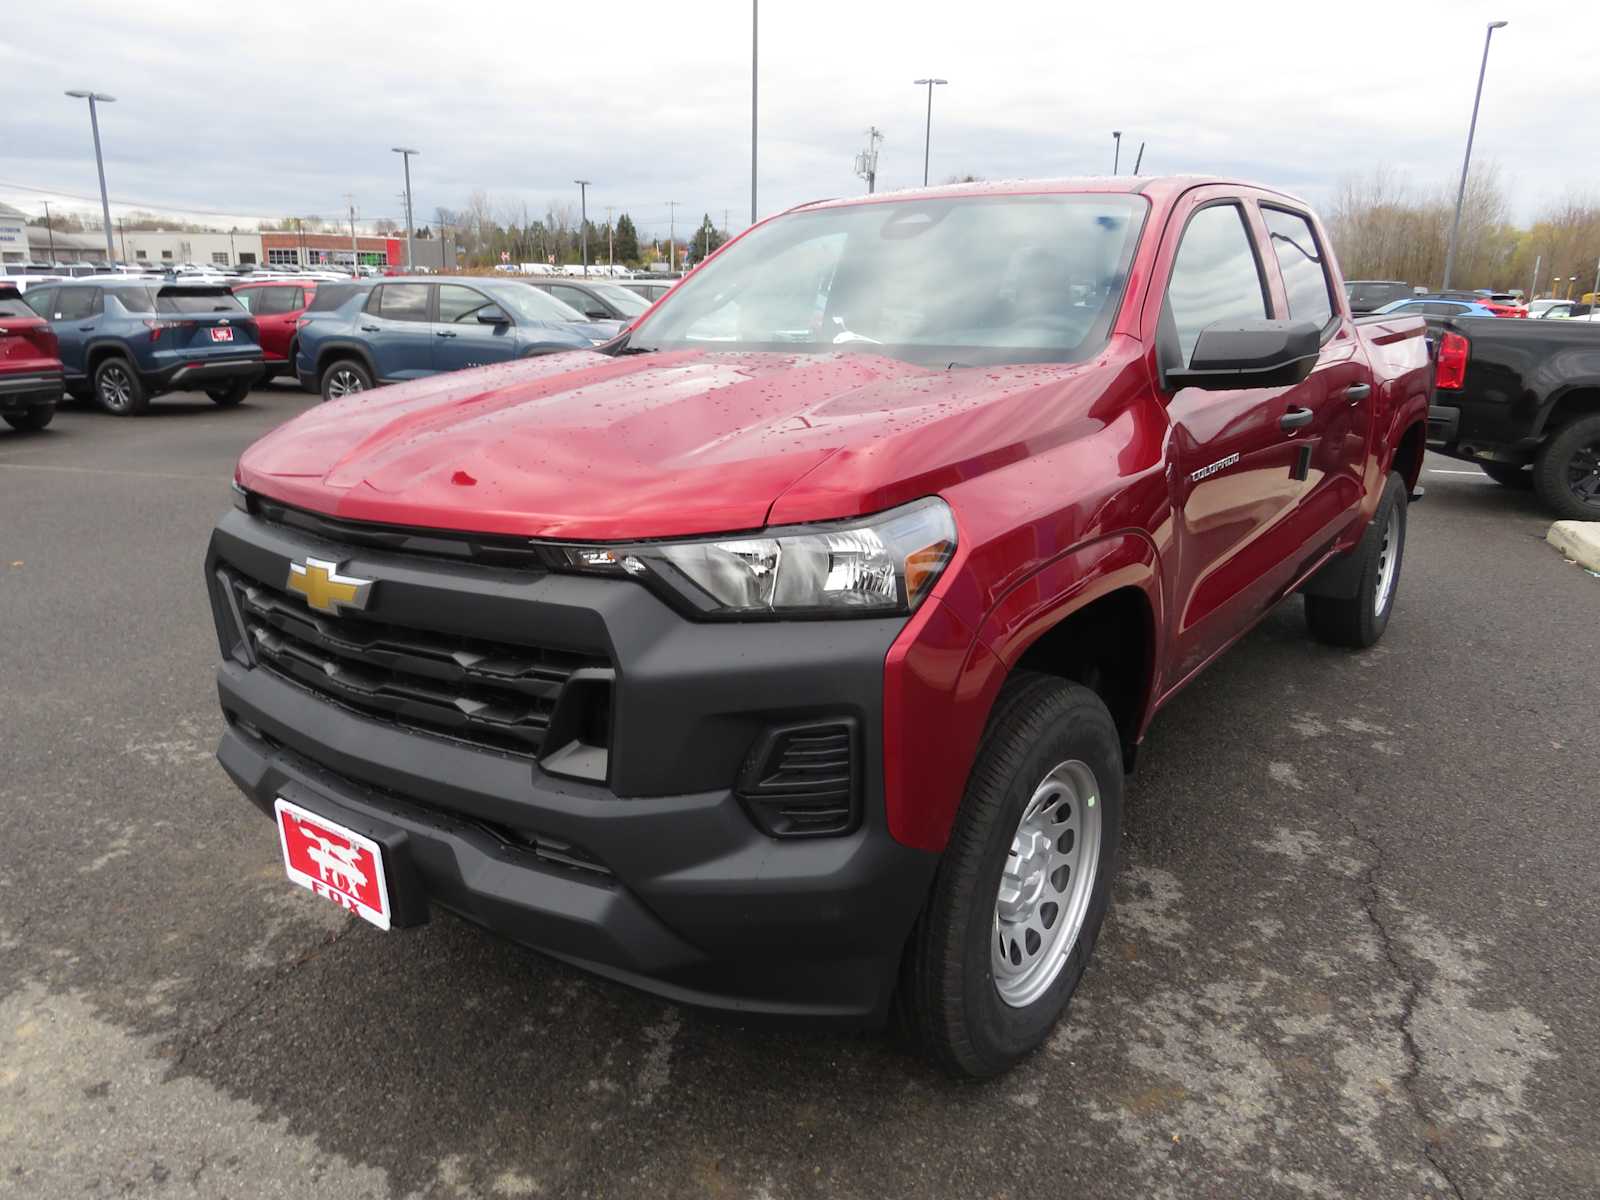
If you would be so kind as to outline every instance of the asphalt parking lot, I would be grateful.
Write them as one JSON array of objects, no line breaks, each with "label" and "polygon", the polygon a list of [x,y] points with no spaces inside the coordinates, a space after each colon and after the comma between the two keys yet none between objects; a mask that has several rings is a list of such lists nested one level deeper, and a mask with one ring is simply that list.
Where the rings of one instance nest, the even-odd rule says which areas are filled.
[{"label": "asphalt parking lot", "polygon": [[1361,656],[1313,645],[1292,599],[1157,719],[1130,789],[1125,868],[1099,952],[1066,1023],[1043,1054],[991,1085],[952,1085],[883,1037],[739,1026],[637,995],[442,918],[418,931],[382,934],[286,883],[270,824],[240,798],[211,757],[220,726],[212,683],[214,643],[199,565],[238,450],[313,399],[279,386],[228,412],[188,394],[157,401],[148,417],[121,421],[69,406],[45,435],[0,435],[0,1197],[708,1197],[1574,1197],[1600,1194],[1600,1012],[1596,710],[1600,707],[1600,583],[1542,543],[1549,520],[1532,500],[1451,461],[1429,459],[1426,501],[1414,509],[1397,611],[1382,644]]}]

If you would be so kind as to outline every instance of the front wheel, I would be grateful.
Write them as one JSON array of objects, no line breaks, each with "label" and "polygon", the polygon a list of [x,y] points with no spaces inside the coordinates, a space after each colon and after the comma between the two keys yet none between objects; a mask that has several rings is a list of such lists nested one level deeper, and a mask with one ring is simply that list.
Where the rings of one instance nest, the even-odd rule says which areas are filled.
[{"label": "front wheel", "polygon": [[1305,597],[1306,620],[1311,634],[1324,643],[1363,650],[1377,642],[1385,630],[1395,602],[1402,565],[1408,513],[1407,484],[1399,473],[1389,474],[1377,510],[1356,548],[1352,552],[1356,588],[1353,596],[1309,594]]},{"label": "front wheel", "polygon": [[331,401],[371,389],[373,385],[371,376],[362,364],[352,359],[335,361],[324,372],[321,379],[321,393],[325,401]]},{"label": "front wheel", "polygon": [[1052,676],[1016,672],[1001,691],[929,899],[911,939],[900,984],[900,1009],[914,1036],[934,1061],[952,1075],[982,1078],[1005,1071],[1041,1045],[1063,1014],[1085,970],[1107,910],[1120,830],[1123,769],[1118,729],[1101,699],[1088,688]]},{"label": "front wheel", "polygon": [[50,424],[56,412],[56,405],[51,403],[32,407],[13,414],[4,414],[4,421],[15,430],[29,432],[42,430]]},{"label": "front wheel", "polygon": [[224,385],[206,389],[206,393],[213,402],[220,407],[233,407],[242,402],[250,392],[255,380],[249,377],[242,377]]},{"label": "front wheel", "polygon": [[1540,499],[1565,520],[1600,521],[1600,413],[1576,419],[1558,430],[1541,449],[1534,465],[1533,482]]}]

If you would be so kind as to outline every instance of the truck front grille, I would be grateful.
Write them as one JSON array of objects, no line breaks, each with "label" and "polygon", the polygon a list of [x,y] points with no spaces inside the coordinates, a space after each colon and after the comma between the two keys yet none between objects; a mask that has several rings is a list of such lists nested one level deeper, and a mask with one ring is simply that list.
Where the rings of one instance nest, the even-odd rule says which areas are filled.
[{"label": "truck front grille", "polygon": [[221,577],[232,594],[255,664],[341,705],[364,714],[379,715],[426,732],[529,758],[539,755],[564,688],[575,671],[588,667],[609,668],[607,660],[580,653],[533,646],[498,643],[458,635],[398,626],[362,615],[323,616],[311,610],[300,597],[223,567]]}]

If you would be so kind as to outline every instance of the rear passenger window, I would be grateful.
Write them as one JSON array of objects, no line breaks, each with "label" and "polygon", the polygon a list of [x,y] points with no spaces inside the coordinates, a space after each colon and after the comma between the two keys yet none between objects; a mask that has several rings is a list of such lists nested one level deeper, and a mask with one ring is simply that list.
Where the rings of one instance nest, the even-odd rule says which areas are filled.
[{"label": "rear passenger window", "polygon": [[1241,208],[1227,202],[1203,208],[1193,216],[1183,234],[1168,286],[1167,307],[1176,330],[1181,354],[1181,366],[1188,367],[1200,330],[1216,322],[1267,318],[1266,293]]},{"label": "rear passenger window", "polygon": [[429,319],[428,284],[387,284],[378,288],[378,314],[385,319],[400,321],[425,321]]},{"label": "rear passenger window", "polygon": [[52,287],[44,288],[30,288],[24,295],[25,301],[38,315],[50,320],[53,316],[53,305],[54,299],[59,289]]},{"label": "rear passenger window", "polygon": [[1287,296],[1290,319],[1310,321],[1322,328],[1334,317],[1330,289],[1324,261],[1309,221],[1301,214],[1264,206],[1261,211],[1268,230]]},{"label": "rear passenger window", "polygon": [[234,293],[235,297],[245,310],[253,313],[257,312],[257,306],[262,289],[251,288],[239,290]]},{"label": "rear passenger window", "polygon": [[55,305],[55,315],[57,319],[65,320],[84,319],[95,315],[101,311],[101,299],[99,289],[94,287],[64,287],[58,294]]},{"label": "rear passenger window", "polygon": [[259,289],[257,301],[251,310],[258,315],[283,315],[300,306],[296,302],[300,292],[299,288],[289,287],[272,287]]}]

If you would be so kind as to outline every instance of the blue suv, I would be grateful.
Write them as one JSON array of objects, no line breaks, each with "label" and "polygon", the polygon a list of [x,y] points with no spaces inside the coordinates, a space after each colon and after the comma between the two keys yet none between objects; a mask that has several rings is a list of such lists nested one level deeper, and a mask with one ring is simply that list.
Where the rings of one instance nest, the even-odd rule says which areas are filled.
[{"label": "blue suv", "polygon": [[602,344],[621,332],[622,322],[590,320],[557,299],[521,282],[475,278],[446,281],[399,277],[360,283],[323,285],[310,310],[301,318],[295,367],[302,386],[332,400],[384,384],[416,379],[439,373]]},{"label": "blue suv", "polygon": [[49,323],[59,342],[65,389],[80,400],[92,396],[102,409],[118,417],[142,413],[155,395],[179,389],[203,389],[218,406],[230,407],[243,400],[264,369],[255,321],[226,287],[113,277],[67,281],[29,288],[22,298]]}]

